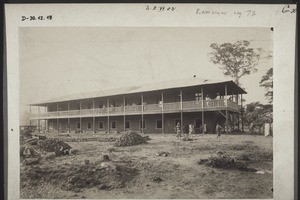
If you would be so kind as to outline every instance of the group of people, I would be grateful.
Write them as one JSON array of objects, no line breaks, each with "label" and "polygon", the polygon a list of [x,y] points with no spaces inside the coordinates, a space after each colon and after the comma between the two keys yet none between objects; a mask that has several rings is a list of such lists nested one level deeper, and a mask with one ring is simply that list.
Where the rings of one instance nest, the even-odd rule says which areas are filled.
[{"label": "group of people", "polygon": [[[263,128],[263,132],[266,137],[271,136],[272,136],[273,128],[273,123],[269,121],[265,121],[265,122],[262,127]],[[250,135],[251,133],[255,133],[255,126],[252,121],[249,125],[249,131]]]},{"label": "group of people", "polygon": [[[175,130],[176,128],[176,134],[179,139],[181,139],[181,131],[182,133],[181,128],[181,126],[179,122],[176,124]],[[188,127],[188,133],[186,130],[184,134],[186,135],[184,136],[188,136],[192,134],[193,132],[194,134],[195,129],[194,131],[194,126],[191,124],[189,124]]]},{"label": "group of people", "polygon": [[[192,134],[195,133],[195,129],[193,125],[191,124],[188,125],[188,130],[184,131],[184,135],[187,137]],[[181,140],[182,132],[181,128],[181,124],[178,122],[176,125],[175,129],[176,131],[176,135],[179,139],[180,140]],[[220,137],[222,133],[223,127],[221,126],[217,123],[215,129],[216,130],[217,138],[219,138]],[[204,135],[207,131],[206,124],[204,124],[202,128],[204,128],[202,129]]]}]

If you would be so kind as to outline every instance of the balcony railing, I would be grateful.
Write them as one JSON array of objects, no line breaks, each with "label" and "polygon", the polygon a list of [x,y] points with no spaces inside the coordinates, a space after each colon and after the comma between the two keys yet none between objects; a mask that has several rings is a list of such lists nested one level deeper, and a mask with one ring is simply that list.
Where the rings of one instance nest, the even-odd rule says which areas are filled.
[{"label": "balcony railing", "polygon": [[153,113],[184,111],[195,110],[195,111],[208,110],[214,110],[223,109],[227,108],[236,111],[240,110],[238,104],[229,100],[220,99],[220,100],[187,101],[179,102],[174,102],[159,104],[145,104],[144,106],[140,105],[125,106],[105,108],[86,109],[78,110],[58,111],[36,114],[31,114],[31,118],[39,118],[73,116],[100,116],[130,114]]}]

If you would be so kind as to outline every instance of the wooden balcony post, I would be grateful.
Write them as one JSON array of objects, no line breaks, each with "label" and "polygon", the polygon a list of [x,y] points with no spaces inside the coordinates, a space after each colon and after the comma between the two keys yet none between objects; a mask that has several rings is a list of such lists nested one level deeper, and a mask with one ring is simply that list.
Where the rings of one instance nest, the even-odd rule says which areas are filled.
[{"label": "wooden balcony post", "polygon": [[183,133],[183,112],[182,111],[180,112],[181,116],[181,126],[180,124],[181,129],[181,133]]},{"label": "wooden balcony post", "polygon": [[182,110],[183,109],[183,105],[182,100],[183,102],[182,98],[183,100],[182,95],[182,90],[180,90],[180,109]]},{"label": "wooden balcony post", "polygon": [[59,119],[57,117],[57,131],[59,134]]},{"label": "wooden balcony post", "polygon": [[107,121],[108,125],[107,123],[108,128],[107,126],[108,135],[110,132],[110,123],[109,112],[110,114],[109,110],[110,102],[109,103],[109,98],[107,98],[107,110],[108,114],[107,118],[108,122]]},{"label": "wooden balcony post", "polygon": [[164,97],[163,92],[161,92],[161,96],[162,108],[162,133],[164,133],[164,107],[163,109],[164,101]]},{"label": "wooden balcony post", "polygon": [[143,94],[141,94],[141,108],[142,106],[141,111],[141,115],[142,119],[141,124],[142,128],[141,126],[142,133],[144,133],[144,117],[143,113],[144,109],[144,103]]},{"label": "wooden balcony post", "polygon": [[126,111],[125,106],[126,106],[125,103],[125,94],[123,97],[123,109],[124,115]]},{"label": "wooden balcony post", "polygon": [[68,116],[68,133],[70,133],[70,118]]},{"label": "wooden balcony post", "polygon": [[81,111],[81,101],[79,102],[79,106],[80,120],[80,134],[82,131],[82,124]]},{"label": "wooden balcony post", "polygon": [[205,124],[204,119],[204,96],[203,87],[201,87],[201,92],[202,106],[202,114],[201,112],[202,116],[202,132],[204,135],[204,122]]},{"label": "wooden balcony post", "polygon": [[161,96],[162,108],[162,112],[164,109],[163,110],[164,105],[163,107],[164,103],[164,96],[163,92],[161,92]]},{"label": "wooden balcony post", "polygon": [[143,94],[141,94],[141,101],[142,109],[141,110],[143,114],[144,108],[144,101]]},{"label": "wooden balcony post", "polygon": [[123,113],[124,113],[123,117],[123,121],[124,125],[123,123],[124,127],[122,128],[124,128],[124,132],[126,132],[126,119],[125,112],[126,114],[125,105],[125,95],[123,95]]},{"label": "wooden balcony post", "polygon": [[95,114],[95,100],[93,99],[92,103],[94,104],[92,104],[93,114]]},{"label": "wooden balcony post", "polygon": [[95,114],[94,116],[95,112],[95,101],[93,98],[93,109],[92,107],[93,111],[93,131],[95,134]]},{"label": "wooden balcony post", "polygon": [[182,111],[183,107],[182,98],[183,100],[182,95],[182,90],[180,90],[180,103],[181,117],[181,133],[183,133],[183,112]]},{"label": "wooden balcony post", "polygon": [[[68,133],[70,133],[70,119],[68,116]],[[68,115],[70,115],[69,111],[70,109],[70,102],[68,101],[67,107],[68,111]]]},{"label": "wooden balcony post", "polygon": [[227,97],[228,93],[227,89],[227,85],[225,85],[225,96],[226,98],[224,98],[225,102],[225,106],[227,107],[228,105],[227,104]]},{"label": "wooden balcony post", "polygon": [[228,109],[227,105],[228,107],[227,100],[227,85],[225,85],[225,97],[226,95],[225,103],[226,111],[225,109],[226,113],[226,117],[225,128],[226,134],[228,131]]},{"label": "wooden balcony post", "polygon": [[81,100],[79,103],[79,112],[81,116]]},{"label": "wooden balcony post", "polygon": [[57,103],[57,115],[59,115],[59,103]]},{"label": "wooden balcony post", "polygon": [[[46,119],[46,131],[49,132],[49,119]],[[46,107],[46,111],[48,117],[49,108],[49,105],[47,103]]]},{"label": "wooden balcony post", "polygon": [[[38,119],[38,131],[40,134],[40,119]],[[38,106],[38,118],[40,115],[40,106]]]},{"label": "wooden balcony post", "polygon": [[124,132],[126,132],[126,115],[124,115],[123,117],[124,123],[123,121],[124,125]]},{"label": "wooden balcony post", "polygon": [[244,122],[243,118],[244,120],[243,115],[243,98],[241,93],[241,124],[242,128],[241,126],[242,130],[242,132],[244,131],[243,120]]}]

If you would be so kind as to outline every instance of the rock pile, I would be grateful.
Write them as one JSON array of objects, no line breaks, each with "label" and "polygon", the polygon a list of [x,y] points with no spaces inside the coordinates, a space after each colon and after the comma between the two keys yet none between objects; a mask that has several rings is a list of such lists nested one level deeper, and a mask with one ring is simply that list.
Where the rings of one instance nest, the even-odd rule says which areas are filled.
[{"label": "rock pile", "polygon": [[247,168],[247,166],[241,163],[237,162],[233,158],[225,156],[212,156],[206,159],[200,159],[198,162],[199,165],[204,164],[209,167],[215,168],[228,169],[238,170],[245,171],[256,171],[256,170],[249,168]]},{"label": "rock pile", "polygon": [[61,151],[65,150],[69,150],[72,148],[68,144],[60,140],[55,138],[50,138],[52,139],[40,140],[38,142],[38,147],[47,152],[55,152],[59,150]]},{"label": "rock pile", "polygon": [[146,143],[149,138],[145,138],[137,133],[133,132],[129,132],[131,133],[126,133],[124,134],[116,141],[115,146],[119,147],[126,146],[131,146],[135,145],[142,144]]},{"label": "rock pile", "polygon": [[115,142],[116,140],[117,139],[112,137],[108,138],[95,137],[91,137],[86,138],[78,137],[74,138],[68,137],[64,138],[60,138],[61,141],[68,142],[87,142],[92,141],[107,142]]}]

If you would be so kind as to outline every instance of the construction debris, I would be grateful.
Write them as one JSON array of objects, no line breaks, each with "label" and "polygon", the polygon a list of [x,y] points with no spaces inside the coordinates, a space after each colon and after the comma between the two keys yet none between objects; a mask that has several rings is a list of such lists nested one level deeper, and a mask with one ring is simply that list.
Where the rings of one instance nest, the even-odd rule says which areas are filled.
[{"label": "construction debris", "polygon": [[65,152],[67,152],[72,148],[68,144],[58,139],[54,138],[55,139],[50,138],[50,139],[43,140],[39,140],[38,143],[39,148],[40,148],[47,152],[56,152],[59,156],[59,154],[63,155],[68,153]]},{"label": "construction debris", "polygon": [[91,141],[108,142],[114,142],[118,139],[117,138],[109,137],[110,138],[94,137],[83,137],[85,138],[79,137],[61,137],[60,140],[66,142],[87,142]]},{"label": "construction debris", "polygon": [[47,153],[43,158],[45,160],[54,159],[52,158],[56,157],[56,153],[54,152],[49,152],[51,153]]},{"label": "construction debris", "polygon": [[158,183],[164,180],[160,179],[162,178],[155,176],[157,177],[153,177],[152,180],[154,182]]},{"label": "construction debris", "polygon": [[144,138],[144,137],[135,132],[129,132],[131,133],[126,133],[121,136],[117,141],[115,144],[115,146],[119,147],[126,146],[130,146],[142,144],[147,143],[148,138]]},{"label": "construction debris", "polygon": [[23,165],[34,165],[39,164],[41,158],[28,158],[23,160]]},{"label": "construction debris", "polygon": [[193,141],[193,139],[188,137],[184,137],[183,136],[182,141]]},{"label": "construction debris", "polygon": [[32,137],[34,138],[27,139],[25,142],[32,145],[36,145],[38,142],[39,138],[37,137]]},{"label": "construction debris", "polygon": [[108,161],[110,161],[110,159],[108,155],[103,155],[103,159],[102,160],[103,162]]},{"label": "construction debris", "polygon": [[27,158],[30,157],[36,157],[40,155],[40,153],[31,146],[29,145],[24,145],[26,146],[21,146],[20,149],[20,155]]},{"label": "construction debris", "polygon": [[79,153],[79,149],[72,148],[71,150],[70,148],[69,154],[72,155],[77,155]]},{"label": "construction debris", "polygon": [[170,153],[169,152],[165,152],[163,151],[155,154],[158,156],[167,157]]},{"label": "construction debris", "polygon": [[220,155],[218,156],[212,156],[206,159],[200,159],[198,162],[199,165],[204,164],[209,167],[215,168],[228,169],[235,169],[243,171],[249,171],[256,172],[257,170],[249,168],[247,168],[247,166],[241,163],[237,162],[233,158],[225,156],[220,156]]}]

